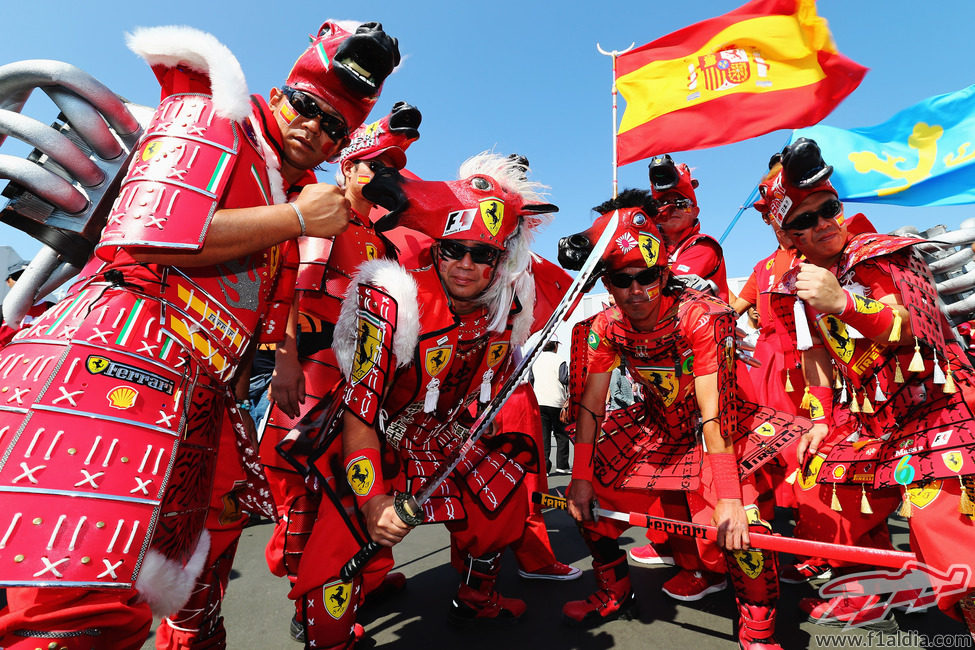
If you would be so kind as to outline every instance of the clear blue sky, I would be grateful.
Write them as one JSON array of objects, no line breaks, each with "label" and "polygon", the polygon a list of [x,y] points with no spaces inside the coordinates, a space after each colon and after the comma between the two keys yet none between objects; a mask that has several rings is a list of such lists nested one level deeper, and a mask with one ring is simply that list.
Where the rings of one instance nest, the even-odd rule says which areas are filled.
[{"label": "clear blue sky", "polygon": [[[372,118],[381,117],[397,99],[411,102],[423,111],[422,138],[409,150],[410,170],[427,179],[453,179],[461,160],[484,149],[522,153],[531,160],[534,178],[550,186],[550,199],[562,209],[536,243],[537,252],[554,260],[558,237],[584,229],[592,220],[590,208],[611,195],[611,60],[595,51],[597,41],[606,49],[625,49],[632,41],[639,45],[687,25],[735,9],[741,2],[709,0],[695,2],[603,1],[599,2],[417,1],[354,3],[294,1],[269,3],[169,0],[158,2],[5,1],[0,36],[0,63],[31,58],[52,58],[74,63],[132,101],[151,105],[158,101],[158,86],[149,68],[124,46],[123,33],[139,25],[186,24],[211,32],[240,59],[251,92],[264,93],[281,82],[312,31],[327,17],[380,21],[399,41],[405,62],[387,83]],[[969,86],[975,5],[971,0],[940,0],[932,4],[905,0],[821,0],[818,12],[827,18],[840,51],[870,69],[860,87],[822,123],[844,128],[873,125],[920,99]],[[690,163],[701,182],[698,194],[704,230],[719,237],[765,168],[769,155],[785,144],[789,133],[782,131],[733,145],[686,153],[674,152],[676,161]],[[775,239],[750,209],[724,244],[730,276],[747,275],[754,263],[773,249]],[[946,208],[905,208],[851,204],[848,213],[860,206],[883,231],[910,223],[924,228],[941,222],[953,228],[975,212],[967,206]],[[39,247],[32,239],[0,223],[0,244],[11,245],[27,258]],[[620,169],[621,187],[647,187],[646,165],[643,161]],[[28,103],[28,114],[54,117],[53,106],[43,96]],[[0,153],[15,153],[8,142]],[[320,180],[332,179],[331,167]]]}]

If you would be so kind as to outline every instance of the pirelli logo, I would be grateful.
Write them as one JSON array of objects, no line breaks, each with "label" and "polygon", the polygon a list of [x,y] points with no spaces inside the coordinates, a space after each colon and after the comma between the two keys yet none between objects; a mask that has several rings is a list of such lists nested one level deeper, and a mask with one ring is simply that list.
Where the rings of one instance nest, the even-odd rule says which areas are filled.
[{"label": "pirelli logo", "polygon": [[162,392],[168,395],[173,393],[174,385],[173,381],[154,373],[132,366],[114,361],[98,355],[90,355],[86,361],[86,367],[89,373],[102,375]]},{"label": "pirelli logo", "polygon": [[876,343],[872,343],[871,345],[854,365],[852,370],[858,375],[863,375],[866,370],[872,366],[881,353],[881,347]]}]

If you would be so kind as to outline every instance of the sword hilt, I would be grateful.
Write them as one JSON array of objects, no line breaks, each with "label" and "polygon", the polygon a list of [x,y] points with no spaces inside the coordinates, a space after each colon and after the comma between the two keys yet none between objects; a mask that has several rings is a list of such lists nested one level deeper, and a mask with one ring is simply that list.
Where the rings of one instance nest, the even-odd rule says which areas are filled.
[{"label": "sword hilt", "polygon": [[[377,542],[371,541],[362,547],[355,554],[342,568],[339,574],[342,580],[349,581],[359,574],[367,563],[375,556],[383,546]],[[422,524],[424,520],[422,510],[410,494],[398,492],[394,496],[394,509],[397,515],[403,522],[412,527]]]}]

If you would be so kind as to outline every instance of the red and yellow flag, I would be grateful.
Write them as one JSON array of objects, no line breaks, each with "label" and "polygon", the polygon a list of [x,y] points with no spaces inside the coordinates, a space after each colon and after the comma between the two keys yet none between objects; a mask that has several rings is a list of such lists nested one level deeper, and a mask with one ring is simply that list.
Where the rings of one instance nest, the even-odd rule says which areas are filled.
[{"label": "red and yellow flag", "polygon": [[692,25],[617,57],[617,85],[627,104],[617,135],[620,165],[669,152],[705,148],[739,141],[775,130],[813,125],[830,113],[861,81],[867,69],[838,53],[825,20],[816,14],[815,0],[754,0],[733,12]]}]

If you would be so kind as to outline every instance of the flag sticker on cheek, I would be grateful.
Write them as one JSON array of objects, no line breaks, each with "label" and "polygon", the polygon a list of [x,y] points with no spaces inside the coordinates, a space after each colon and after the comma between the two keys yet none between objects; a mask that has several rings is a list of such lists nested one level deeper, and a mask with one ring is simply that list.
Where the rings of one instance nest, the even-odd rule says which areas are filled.
[{"label": "flag sticker on cheek", "polygon": [[289,126],[297,120],[299,116],[289,103],[285,101],[281,103],[280,113],[281,115]]},{"label": "flag sticker on cheek", "polygon": [[655,300],[660,294],[660,289],[659,285],[652,286],[647,288],[646,291],[649,300]]},{"label": "flag sticker on cheek", "polygon": [[367,175],[358,175],[357,178],[357,183],[360,185],[365,185],[369,183],[372,177],[371,177]]}]

